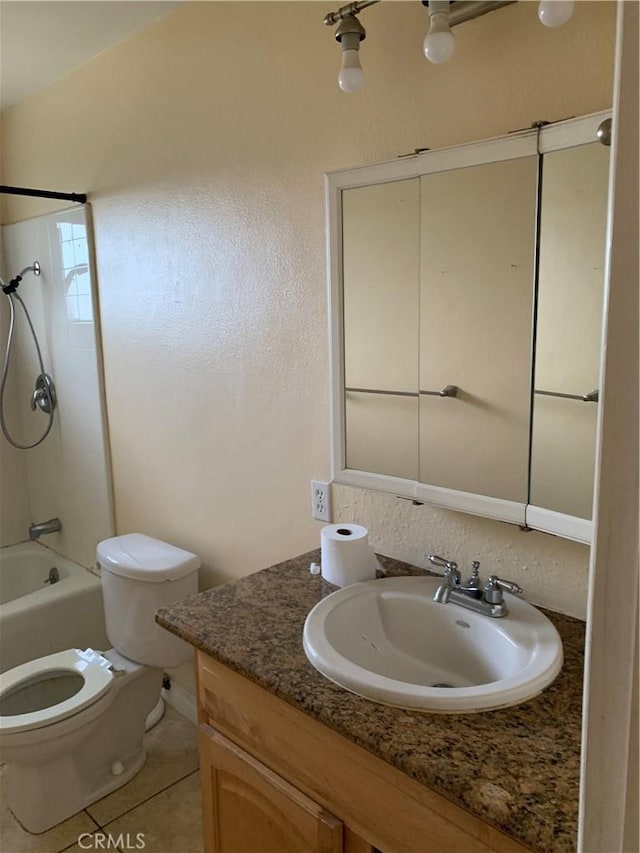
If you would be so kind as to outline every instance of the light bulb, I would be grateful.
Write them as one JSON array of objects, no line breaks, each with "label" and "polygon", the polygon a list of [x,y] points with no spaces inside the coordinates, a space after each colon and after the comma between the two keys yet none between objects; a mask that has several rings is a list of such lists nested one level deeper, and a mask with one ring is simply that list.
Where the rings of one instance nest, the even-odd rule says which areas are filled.
[{"label": "light bulb", "polygon": [[345,49],[342,53],[342,63],[340,71],[338,75],[338,84],[341,90],[348,93],[352,93],[362,89],[365,83],[365,77],[359,61],[359,51],[356,49]]},{"label": "light bulb", "polygon": [[574,0],[541,0],[538,7],[538,16],[541,23],[546,26],[552,28],[556,28],[565,24],[572,16],[574,9]]},{"label": "light bulb", "polygon": [[449,28],[447,13],[436,13],[431,16],[430,30],[424,40],[423,48],[426,58],[431,62],[437,64],[443,63],[450,59],[454,52],[455,48],[455,39]]}]

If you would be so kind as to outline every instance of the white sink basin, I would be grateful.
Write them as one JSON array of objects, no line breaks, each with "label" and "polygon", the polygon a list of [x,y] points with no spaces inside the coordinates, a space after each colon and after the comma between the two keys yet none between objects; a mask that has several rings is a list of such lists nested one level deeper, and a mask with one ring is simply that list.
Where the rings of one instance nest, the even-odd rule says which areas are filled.
[{"label": "white sink basin", "polygon": [[562,642],[554,626],[542,613],[525,601],[504,593],[509,611],[505,617],[493,618],[472,612],[455,603],[440,604],[433,601],[433,595],[441,579],[426,576],[385,578],[343,588],[323,599],[309,613],[304,625],[303,644],[308,659],[319,672],[347,690],[377,702],[430,712],[463,713],[493,709],[520,703],[537,695],[555,679],[563,664]]}]

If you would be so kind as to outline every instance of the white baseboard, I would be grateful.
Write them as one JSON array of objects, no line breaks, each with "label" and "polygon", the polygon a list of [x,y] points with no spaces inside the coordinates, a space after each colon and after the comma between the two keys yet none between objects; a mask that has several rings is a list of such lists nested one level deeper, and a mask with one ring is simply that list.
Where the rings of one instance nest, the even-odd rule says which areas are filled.
[{"label": "white baseboard", "polygon": [[197,723],[197,712],[195,696],[183,688],[172,682],[170,691],[162,688],[161,695],[165,702],[173,708],[179,713],[195,724]]}]

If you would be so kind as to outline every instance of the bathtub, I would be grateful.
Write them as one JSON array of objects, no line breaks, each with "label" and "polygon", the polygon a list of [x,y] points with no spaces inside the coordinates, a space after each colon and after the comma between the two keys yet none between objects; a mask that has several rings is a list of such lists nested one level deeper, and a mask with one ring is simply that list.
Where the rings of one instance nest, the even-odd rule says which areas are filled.
[{"label": "bathtub", "polygon": [[[58,555],[46,547],[37,543],[27,543],[0,548],[0,673],[29,660],[74,647],[104,650],[110,647],[106,634],[100,579],[84,568]],[[60,579],[54,583],[46,583],[54,566]]]}]

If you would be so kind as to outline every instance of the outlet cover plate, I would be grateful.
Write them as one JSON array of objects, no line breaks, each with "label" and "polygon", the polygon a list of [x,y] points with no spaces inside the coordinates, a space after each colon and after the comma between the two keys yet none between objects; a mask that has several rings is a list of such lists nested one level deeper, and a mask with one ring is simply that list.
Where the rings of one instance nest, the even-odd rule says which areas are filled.
[{"label": "outlet cover plate", "polygon": [[330,483],[323,481],[311,481],[312,518],[328,523],[331,523],[331,498]]}]

